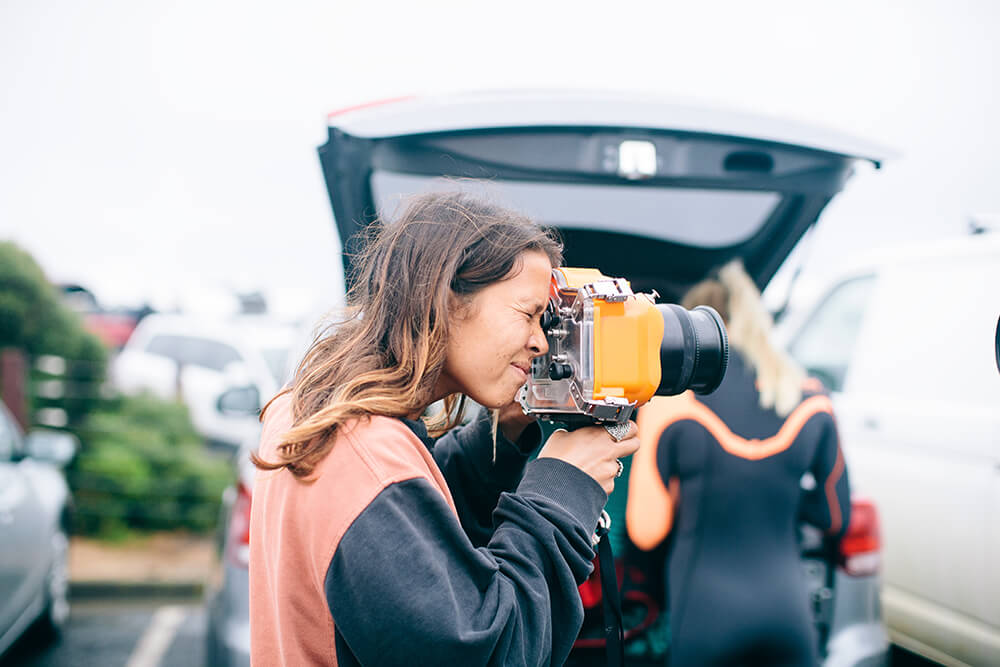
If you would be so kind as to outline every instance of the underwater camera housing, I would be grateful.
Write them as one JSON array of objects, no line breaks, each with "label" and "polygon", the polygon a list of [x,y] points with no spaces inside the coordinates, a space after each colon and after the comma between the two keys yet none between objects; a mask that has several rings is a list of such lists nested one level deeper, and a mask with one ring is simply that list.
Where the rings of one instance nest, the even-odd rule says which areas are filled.
[{"label": "underwater camera housing", "polygon": [[702,394],[712,393],[721,383],[728,364],[729,350],[725,327],[716,310],[702,305],[690,311],[673,304],[655,304],[656,294],[634,293],[625,278],[609,278],[596,269],[563,267],[552,271],[549,302],[540,322],[548,340],[548,353],[532,361],[531,374],[517,397],[526,415],[573,426],[587,424],[620,425],[632,418],[636,408],[655,395],[677,395],[689,389]]}]

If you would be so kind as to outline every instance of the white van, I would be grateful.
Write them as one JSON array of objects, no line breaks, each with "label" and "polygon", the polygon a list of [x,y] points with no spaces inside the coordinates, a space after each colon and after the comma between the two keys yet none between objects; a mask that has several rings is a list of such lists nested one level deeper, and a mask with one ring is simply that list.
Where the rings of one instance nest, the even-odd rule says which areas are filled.
[{"label": "white van", "polygon": [[854,489],[874,498],[881,513],[884,587],[882,599],[891,637],[896,644],[947,664],[1000,665],[1000,376],[995,358],[1000,310],[1000,233],[993,232],[881,253],[836,280],[790,339],[789,351],[813,374],[823,379],[833,393],[843,446]]},{"label": "white van", "polygon": [[181,396],[188,408],[193,426],[208,444],[225,449],[236,449],[245,438],[258,435],[258,413],[261,406],[277,392],[285,375],[285,367],[295,331],[294,327],[274,321],[265,316],[251,315],[222,320],[177,314],[152,314],[142,320],[110,367],[109,374],[113,385],[122,393],[131,394],[147,391],[166,399]]}]

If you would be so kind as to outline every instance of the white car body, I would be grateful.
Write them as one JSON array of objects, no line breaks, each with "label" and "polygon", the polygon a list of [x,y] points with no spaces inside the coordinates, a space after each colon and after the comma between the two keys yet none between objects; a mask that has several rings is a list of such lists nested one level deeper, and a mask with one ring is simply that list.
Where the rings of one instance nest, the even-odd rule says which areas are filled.
[{"label": "white car body", "polygon": [[[143,319],[111,366],[110,375],[113,385],[123,393],[132,394],[147,391],[163,398],[181,397],[187,406],[195,428],[207,441],[235,448],[247,437],[257,432],[257,418],[253,411],[269,400],[279,389],[279,378],[283,377],[294,329],[259,316],[214,321],[189,316],[153,314]],[[240,412],[221,410],[219,400],[228,390],[256,389],[256,406]]]},{"label": "white car body", "polygon": [[[67,595],[68,569],[67,508],[71,501],[68,486],[62,473],[54,463],[41,456],[32,447],[31,438],[26,438],[4,404],[0,401],[0,657],[33,624],[39,623],[50,635],[57,633],[69,614]],[[60,433],[61,438],[71,437]]]},{"label": "white car body", "polygon": [[838,278],[791,339],[789,350],[811,371],[829,376],[843,445],[855,490],[873,497],[880,511],[883,534],[884,612],[894,643],[948,664],[1000,664],[1000,463],[1000,376],[995,358],[1000,297],[1000,235],[987,233],[935,244],[896,250],[872,257]]}]

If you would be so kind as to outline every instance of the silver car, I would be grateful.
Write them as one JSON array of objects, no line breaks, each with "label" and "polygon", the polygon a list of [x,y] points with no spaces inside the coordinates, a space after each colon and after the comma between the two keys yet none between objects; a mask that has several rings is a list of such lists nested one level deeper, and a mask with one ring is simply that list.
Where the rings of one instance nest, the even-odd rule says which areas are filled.
[{"label": "silver car", "polygon": [[[656,290],[664,301],[677,301],[687,288],[730,259],[739,257],[758,286],[763,288],[851,175],[856,161],[880,165],[887,151],[835,133],[751,115],[695,109],[644,97],[584,93],[504,92],[403,99],[330,113],[328,142],[318,149],[342,246],[345,274],[350,277],[358,234],[377,212],[391,217],[403,196],[429,190],[464,189],[499,201],[559,230],[564,239],[567,265],[600,267],[604,274],[627,277],[636,291]],[[821,545],[806,552],[804,567],[812,585],[814,609],[823,642],[822,651],[830,665],[885,664],[889,647],[879,608],[878,543],[869,539],[846,543],[864,546],[870,567],[850,573],[848,566],[860,553],[831,553]],[[240,456],[240,484],[227,492],[220,545],[224,557],[223,574],[209,604],[209,660],[214,664],[247,664],[249,647],[246,561],[252,477],[245,451]],[[876,525],[858,526],[851,529],[868,531]]]},{"label": "silver car", "polygon": [[70,496],[68,487],[59,467],[69,461],[76,449],[75,438],[65,433],[46,431],[34,431],[26,438],[5,405],[0,401],[0,656],[31,627],[43,639],[50,639],[57,635],[69,615],[68,590],[68,527]]},{"label": "silver car", "polygon": [[222,667],[250,666],[249,595],[249,534],[251,499],[255,467],[250,460],[250,452],[258,448],[259,434],[244,441],[234,459],[237,469],[237,481],[224,492],[217,535],[218,557],[217,571],[210,581],[207,593],[206,665]]}]

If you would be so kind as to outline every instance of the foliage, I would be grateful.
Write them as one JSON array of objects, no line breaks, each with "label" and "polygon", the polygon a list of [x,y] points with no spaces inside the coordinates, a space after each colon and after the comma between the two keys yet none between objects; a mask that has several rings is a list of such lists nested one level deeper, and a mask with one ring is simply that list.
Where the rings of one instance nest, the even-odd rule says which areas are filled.
[{"label": "foliage", "polygon": [[[74,497],[74,531],[107,538],[126,536],[132,531],[188,529],[197,532],[210,530],[216,522],[222,492],[233,476],[228,460],[207,450],[193,428],[186,408],[182,404],[160,400],[150,396],[108,398],[101,392],[109,353],[97,337],[85,330],[81,319],[61,302],[57,292],[32,257],[11,242],[0,242],[0,348],[13,347],[24,351],[33,364],[29,384],[36,389],[52,382],[62,389],[55,393],[32,391],[29,397],[31,414],[49,406],[66,411],[68,428],[80,438],[81,450],[66,472]],[[65,359],[64,368],[41,369],[36,362],[43,354]]]},{"label": "foliage", "polygon": [[202,533],[213,528],[217,519],[221,494],[232,478],[232,469],[228,459],[206,449],[192,427],[184,404],[143,396],[115,398],[90,415],[79,431],[85,446],[68,471],[68,478],[73,489],[76,508],[74,526],[75,532],[109,538],[120,537],[131,531],[146,531],[184,529]]},{"label": "foliage", "polygon": [[[11,347],[22,349],[31,360],[45,354],[67,359],[66,372],[58,377],[65,380],[67,389],[64,395],[56,398],[31,397],[31,413],[45,407],[61,408],[65,410],[70,428],[79,425],[100,400],[100,387],[105,376],[108,352],[98,338],[85,330],[81,319],[60,301],[56,290],[47,280],[40,267],[31,256],[11,242],[0,242],[0,348]],[[34,369],[31,380],[34,384],[51,377]]]}]

